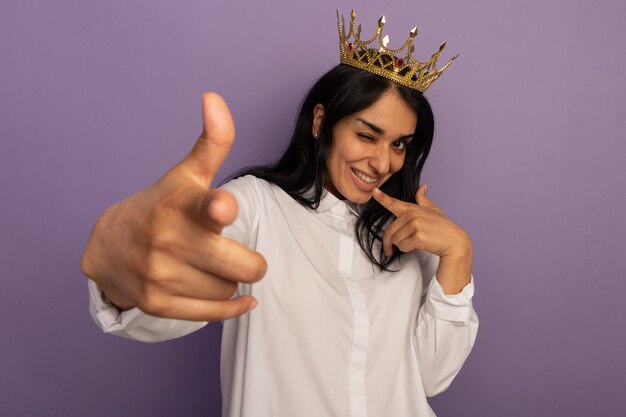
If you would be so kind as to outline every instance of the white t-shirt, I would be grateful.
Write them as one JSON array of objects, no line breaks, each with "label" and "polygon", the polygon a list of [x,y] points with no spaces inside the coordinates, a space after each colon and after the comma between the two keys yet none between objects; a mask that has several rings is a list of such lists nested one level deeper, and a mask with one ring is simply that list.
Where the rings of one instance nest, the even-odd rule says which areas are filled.
[{"label": "white t-shirt", "polygon": [[[422,251],[407,254],[393,267],[399,272],[381,272],[367,259],[354,236],[355,211],[352,206],[326,192],[317,211],[305,208],[278,187],[251,175],[228,182],[223,188],[233,193],[239,204],[239,215],[234,224],[224,229],[224,235],[236,239],[264,255],[268,265],[267,275],[256,284],[239,284],[238,294],[253,294],[260,304],[248,314],[224,322],[221,355],[221,379],[224,417],[364,416],[435,416],[425,399],[446,389],[458,372],[472,348],[477,334],[478,320],[471,301],[474,290],[473,279],[458,295],[446,296],[435,277],[440,258]],[[154,342],[179,337],[204,327],[205,323],[151,317],[136,308],[121,313],[103,299],[95,284],[90,282],[90,311],[97,324],[106,332],[146,342]]]}]

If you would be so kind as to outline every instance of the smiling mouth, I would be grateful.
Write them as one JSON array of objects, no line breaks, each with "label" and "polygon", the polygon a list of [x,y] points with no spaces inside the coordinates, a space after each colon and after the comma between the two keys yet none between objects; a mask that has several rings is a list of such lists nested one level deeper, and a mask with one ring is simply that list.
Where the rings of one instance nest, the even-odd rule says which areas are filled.
[{"label": "smiling mouth", "polygon": [[368,184],[372,184],[378,181],[378,178],[373,178],[366,175],[360,171],[356,170],[357,169],[352,168],[352,172],[360,179],[364,182]]}]

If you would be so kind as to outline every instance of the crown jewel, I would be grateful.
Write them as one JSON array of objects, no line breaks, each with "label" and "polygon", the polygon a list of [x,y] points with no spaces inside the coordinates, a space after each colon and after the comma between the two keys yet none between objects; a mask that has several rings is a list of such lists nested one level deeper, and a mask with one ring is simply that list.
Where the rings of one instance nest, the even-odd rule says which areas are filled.
[{"label": "crown jewel", "polygon": [[[414,51],[413,41],[417,33],[417,25],[409,33],[409,37],[400,49],[391,49],[387,47],[389,36],[382,37],[382,29],[386,22],[384,14],[378,21],[378,26],[373,36],[368,40],[361,40],[361,25],[355,26],[356,13],[353,9],[347,35],[343,14],[341,19],[337,10],[337,22],[339,34],[340,62],[354,67],[368,71],[396,82],[404,86],[418,90],[423,93],[441,76],[459,54],[454,55],[440,70],[436,68],[437,62],[447,42],[442,43],[438,49],[428,61],[420,62],[414,59],[412,55]],[[377,38],[380,48],[376,49],[370,46]],[[398,56],[406,51],[403,58]]]}]

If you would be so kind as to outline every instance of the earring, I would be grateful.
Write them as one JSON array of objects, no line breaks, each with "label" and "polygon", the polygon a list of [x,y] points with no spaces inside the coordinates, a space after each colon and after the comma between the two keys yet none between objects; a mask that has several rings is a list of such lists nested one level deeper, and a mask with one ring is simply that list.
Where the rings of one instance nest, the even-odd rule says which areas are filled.
[{"label": "earring", "polygon": [[312,135],[317,139],[318,139],[319,135],[319,132],[316,132]]}]

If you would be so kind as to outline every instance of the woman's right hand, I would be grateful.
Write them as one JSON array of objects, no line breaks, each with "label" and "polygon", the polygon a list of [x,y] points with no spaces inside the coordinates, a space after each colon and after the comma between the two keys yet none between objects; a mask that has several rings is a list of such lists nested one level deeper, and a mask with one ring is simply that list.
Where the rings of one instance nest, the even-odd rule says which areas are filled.
[{"label": "woman's right hand", "polygon": [[81,268],[84,274],[93,280],[110,300],[120,309],[125,310],[136,306],[148,314],[160,317],[202,321],[215,321],[236,317],[256,307],[256,300],[248,295],[232,298],[239,282],[250,283],[260,280],[268,268],[262,255],[247,248],[240,243],[221,236],[222,228],[235,220],[238,208],[235,198],[225,190],[210,189],[211,182],[229,152],[234,140],[234,126],[229,110],[221,97],[214,93],[205,93],[202,98],[204,130],[189,155],[152,185],[106,210],[95,224],[81,260]]}]

